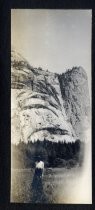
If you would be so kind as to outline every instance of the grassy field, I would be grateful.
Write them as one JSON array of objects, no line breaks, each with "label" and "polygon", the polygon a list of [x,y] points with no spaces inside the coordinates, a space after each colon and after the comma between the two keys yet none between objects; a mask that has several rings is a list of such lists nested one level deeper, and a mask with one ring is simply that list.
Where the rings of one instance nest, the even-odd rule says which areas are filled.
[{"label": "grassy field", "polygon": [[[78,168],[66,169],[68,168],[47,168],[46,170],[45,168],[43,179],[42,177],[43,189],[44,193],[46,197],[46,203],[68,203],[66,199],[68,198],[69,200],[72,195],[72,190],[78,180],[77,180],[80,175],[80,169]],[[31,203],[32,201],[33,194],[31,185],[32,183],[34,173],[34,169],[12,169],[11,174],[11,202],[22,203]]]}]

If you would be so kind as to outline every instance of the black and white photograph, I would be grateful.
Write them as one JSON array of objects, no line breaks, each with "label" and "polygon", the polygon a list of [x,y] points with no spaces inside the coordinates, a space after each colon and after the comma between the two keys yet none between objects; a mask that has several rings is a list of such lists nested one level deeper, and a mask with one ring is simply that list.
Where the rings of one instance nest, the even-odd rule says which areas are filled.
[{"label": "black and white photograph", "polygon": [[91,131],[92,127],[91,122],[91,97],[92,99],[91,91],[92,87],[91,84],[92,80],[91,75],[91,57],[92,25],[92,9],[11,9],[11,177],[10,202],[17,203],[64,204],[92,204],[92,140]]}]

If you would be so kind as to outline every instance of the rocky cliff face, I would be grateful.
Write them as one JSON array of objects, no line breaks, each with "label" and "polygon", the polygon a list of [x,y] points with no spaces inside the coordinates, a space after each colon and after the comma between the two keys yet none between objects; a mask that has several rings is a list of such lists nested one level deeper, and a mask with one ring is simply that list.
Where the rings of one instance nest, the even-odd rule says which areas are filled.
[{"label": "rocky cliff face", "polygon": [[90,109],[90,101],[88,85],[87,75],[83,68],[81,67],[75,67],[63,74],[58,76],[60,84],[60,88],[61,90],[62,96],[64,103],[64,107],[69,121],[74,129],[77,136],[81,139],[82,139],[86,138],[85,134],[86,134],[88,130],[88,134],[86,135],[89,135],[90,129],[90,123],[91,125],[90,118],[90,114],[91,116]]},{"label": "rocky cliff face", "polygon": [[74,141],[78,138],[83,138],[84,129],[85,130],[89,129],[90,111],[89,97],[88,90],[87,77],[85,71],[81,67],[77,68],[73,68],[72,70],[65,73],[61,75],[42,70],[41,68],[34,68],[19,54],[12,50],[11,55],[11,115],[11,137],[12,143],[17,143],[21,140],[26,142],[31,141],[47,139],[51,141]]}]

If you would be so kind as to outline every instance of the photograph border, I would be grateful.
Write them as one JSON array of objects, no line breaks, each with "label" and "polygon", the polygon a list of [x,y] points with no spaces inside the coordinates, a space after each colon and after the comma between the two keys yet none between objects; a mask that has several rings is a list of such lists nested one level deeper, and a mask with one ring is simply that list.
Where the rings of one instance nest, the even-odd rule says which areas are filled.
[{"label": "photograph border", "polygon": [[[5,0],[1,0],[0,23],[1,28],[0,29],[0,62],[1,68],[0,82],[1,98],[0,103],[1,101],[0,118],[1,122],[0,143],[1,143],[0,148],[1,149],[0,162],[1,169],[0,172],[0,209],[9,209],[16,210],[22,209],[29,210],[33,207],[33,210],[46,209],[54,209],[54,210],[58,209],[58,210],[62,209],[67,210],[71,209],[82,210],[80,209],[87,210],[94,209],[95,199],[95,167],[94,169],[95,160],[94,147],[95,149],[94,133],[95,131],[93,125],[94,127],[94,118],[95,114],[94,107],[94,96],[95,92],[94,79],[95,73],[94,69],[95,47],[95,5],[94,1],[88,0],[90,1],[67,0],[61,1],[63,0],[46,0],[48,1],[42,0],[18,0],[20,1],[12,0],[14,1],[10,0],[9,1]],[[29,204],[25,203],[25,204],[10,203],[10,197],[11,175],[11,9],[17,9],[15,8],[21,9],[19,8],[26,9],[92,9],[92,59],[91,57],[92,63],[92,114],[93,112],[92,119],[92,131],[93,129],[92,138],[92,204]]]}]

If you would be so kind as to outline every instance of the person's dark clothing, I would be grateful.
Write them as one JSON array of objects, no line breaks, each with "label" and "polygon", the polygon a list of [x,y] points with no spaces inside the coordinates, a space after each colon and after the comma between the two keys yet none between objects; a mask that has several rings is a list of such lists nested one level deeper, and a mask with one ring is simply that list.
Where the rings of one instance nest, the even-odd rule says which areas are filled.
[{"label": "person's dark clothing", "polygon": [[46,202],[46,198],[43,191],[42,176],[42,169],[38,168],[36,168],[35,171],[32,183],[32,191],[33,195],[32,200],[33,203],[45,203]]},{"label": "person's dark clothing", "polygon": [[36,168],[35,171],[35,176],[42,177],[42,169],[38,168]]}]

